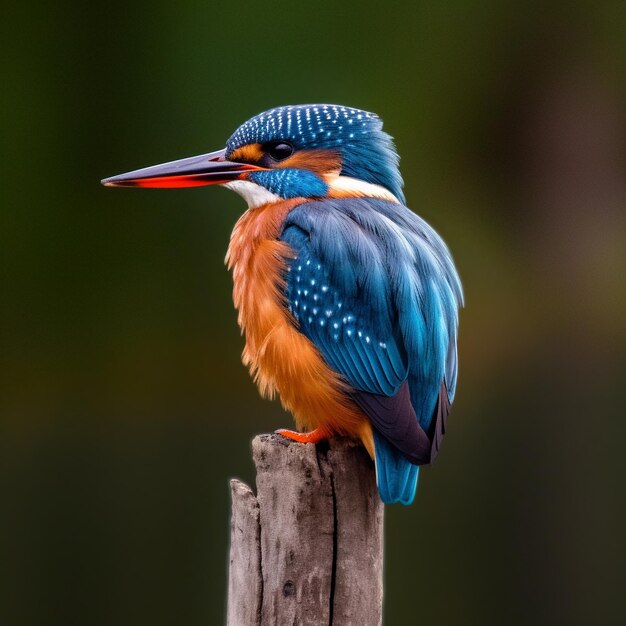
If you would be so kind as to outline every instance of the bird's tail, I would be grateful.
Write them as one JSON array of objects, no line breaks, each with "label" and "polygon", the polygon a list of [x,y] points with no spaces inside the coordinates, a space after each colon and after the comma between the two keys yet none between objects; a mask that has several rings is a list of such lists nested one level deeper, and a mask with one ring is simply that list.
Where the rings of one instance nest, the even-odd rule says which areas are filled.
[{"label": "bird's tail", "polygon": [[400,502],[406,505],[411,504],[415,496],[418,479],[419,467],[411,463],[393,446],[383,437],[374,430],[375,448],[375,460],[378,491],[383,502],[388,503]]}]

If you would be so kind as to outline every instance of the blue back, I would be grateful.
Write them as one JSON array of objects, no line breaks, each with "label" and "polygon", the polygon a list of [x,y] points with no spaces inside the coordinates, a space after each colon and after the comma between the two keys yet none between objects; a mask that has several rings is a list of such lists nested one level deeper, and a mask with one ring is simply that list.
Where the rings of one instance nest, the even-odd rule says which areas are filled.
[{"label": "blue back", "polygon": [[[308,202],[293,209],[287,217],[282,237],[296,252],[297,258],[291,262],[287,278],[287,300],[301,330],[319,349],[327,362],[357,390],[392,397],[406,379],[409,385],[411,401],[418,421],[425,431],[430,426],[441,386],[444,382],[451,402],[454,396],[457,376],[456,342],[459,305],[462,301],[461,285],[449,252],[441,239],[429,225],[402,205],[372,198],[350,198]],[[377,473],[380,494],[384,501],[411,502],[415,491],[417,469],[375,432]]]}]

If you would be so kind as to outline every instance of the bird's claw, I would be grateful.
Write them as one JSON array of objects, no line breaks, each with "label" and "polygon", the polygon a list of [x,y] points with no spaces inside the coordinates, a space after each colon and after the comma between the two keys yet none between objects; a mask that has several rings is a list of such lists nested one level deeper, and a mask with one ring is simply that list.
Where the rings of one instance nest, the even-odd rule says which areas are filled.
[{"label": "bird's claw", "polygon": [[321,428],[318,428],[309,432],[303,433],[287,429],[279,429],[274,432],[291,440],[301,443],[317,443],[326,439],[328,439],[329,435],[327,431]]}]

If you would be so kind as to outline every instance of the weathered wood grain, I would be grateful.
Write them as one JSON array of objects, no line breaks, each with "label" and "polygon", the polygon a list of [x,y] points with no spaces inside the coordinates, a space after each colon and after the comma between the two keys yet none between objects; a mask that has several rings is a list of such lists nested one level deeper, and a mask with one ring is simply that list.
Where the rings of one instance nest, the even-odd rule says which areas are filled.
[{"label": "weathered wood grain", "polygon": [[257,496],[240,481],[231,481],[233,502],[228,609],[228,626],[282,626],[287,625],[380,626],[382,618],[383,507],[377,493],[372,462],[364,450],[350,441],[337,439],[328,444],[298,444],[278,435],[260,435],[253,440],[253,457],[257,471]]},{"label": "weathered wood grain", "polygon": [[256,497],[250,488],[239,480],[234,479],[230,481],[232,505],[230,555],[230,572],[228,590],[227,621],[228,626],[261,626],[261,603],[263,596],[261,568],[261,559],[259,507]]},{"label": "weathered wood grain", "polygon": [[332,440],[328,457],[333,471],[336,506],[336,570],[334,586],[334,624],[345,626],[359,625],[376,626],[382,624],[383,572],[383,518],[384,506],[379,498],[372,461],[363,447],[351,445],[347,440]]}]

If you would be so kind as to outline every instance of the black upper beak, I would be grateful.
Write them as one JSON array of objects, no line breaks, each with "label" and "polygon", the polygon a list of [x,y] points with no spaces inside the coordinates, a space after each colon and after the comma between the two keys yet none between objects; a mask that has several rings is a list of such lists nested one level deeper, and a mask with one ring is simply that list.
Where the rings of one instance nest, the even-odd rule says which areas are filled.
[{"label": "black upper beak", "polygon": [[225,160],[225,149],[215,152],[170,162],[129,172],[102,180],[101,183],[106,186],[123,187],[162,188],[173,188],[190,187],[220,184],[244,178],[251,171],[263,169],[254,165],[232,162]]}]

